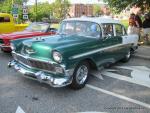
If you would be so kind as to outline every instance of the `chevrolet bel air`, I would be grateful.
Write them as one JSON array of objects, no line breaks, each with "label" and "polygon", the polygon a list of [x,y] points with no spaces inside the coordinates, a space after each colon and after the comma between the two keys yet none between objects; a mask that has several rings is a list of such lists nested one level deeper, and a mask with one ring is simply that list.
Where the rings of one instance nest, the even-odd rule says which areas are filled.
[{"label": "chevrolet bel air", "polygon": [[123,25],[119,21],[111,19],[103,18],[72,18],[63,20],[58,31],[58,34],[53,36],[47,36],[43,38],[42,37],[34,39],[30,39],[22,41],[21,39],[16,40],[11,42],[12,53],[14,60],[10,61],[8,64],[9,67],[12,67],[19,72],[25,77],[33,79],[50,85],[53,87],[60,87],[69,85],[72,89],[79,89],[84,87],[87,82],[90,75],[90,70],[95,69],[100,69],[100,67],[113,63],[120,60],[124,61],[124,62],[129,60],[131,56],[131,52],[134,51],[137,46],[138,36],[134,35],[127,35],[126,31]]}]

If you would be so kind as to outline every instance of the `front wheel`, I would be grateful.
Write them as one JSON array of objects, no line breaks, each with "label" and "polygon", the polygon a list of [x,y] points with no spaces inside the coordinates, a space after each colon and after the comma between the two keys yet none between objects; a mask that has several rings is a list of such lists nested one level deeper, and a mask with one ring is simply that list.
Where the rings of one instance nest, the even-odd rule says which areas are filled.
[{"label": "front wheel", "polygon": [[88,79],[89,73],[89,64],[87,62],[83,62],[81,63],[76,67],[74,72],[73,75],[73,79],[71,84],[70,85],[71,88],[74,89],[80,89],[84,87]]}]

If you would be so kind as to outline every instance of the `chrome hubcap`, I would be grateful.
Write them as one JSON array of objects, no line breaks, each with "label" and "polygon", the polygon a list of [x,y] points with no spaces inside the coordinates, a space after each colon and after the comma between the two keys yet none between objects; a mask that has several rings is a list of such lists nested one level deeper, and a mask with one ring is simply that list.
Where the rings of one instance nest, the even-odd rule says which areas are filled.
[{"label": "chrome hubcap", "polygon": [[130,58],[131,55],[130,50],[126,56],[128,58]]},{"label": "chrome hubcap", "polygon": [[76,74],[76,80],[78,84],[82,84],[86,81],[88,74],[88,70],[87,66],[83,65],[79,67]]}]

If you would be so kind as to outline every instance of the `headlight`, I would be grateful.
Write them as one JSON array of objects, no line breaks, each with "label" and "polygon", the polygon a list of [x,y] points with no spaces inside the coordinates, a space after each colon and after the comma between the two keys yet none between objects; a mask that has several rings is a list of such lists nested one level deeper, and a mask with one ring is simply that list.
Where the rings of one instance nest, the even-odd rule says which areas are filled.
[{"label": "headlight", "polygon": [[53,58],[56,62],[61,63],[62,59],[62,56],[59,52],[55,51],[53,53]]},{"label": "headlight", "polygon": [[10,46],[12,50],[15,50],[16,48],[14,44],[12,43],[11,42]]}]

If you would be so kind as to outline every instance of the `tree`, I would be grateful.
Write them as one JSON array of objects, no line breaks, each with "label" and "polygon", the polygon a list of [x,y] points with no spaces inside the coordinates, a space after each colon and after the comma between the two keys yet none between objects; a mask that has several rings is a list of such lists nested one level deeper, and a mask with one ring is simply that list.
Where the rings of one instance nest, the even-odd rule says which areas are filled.
[{"label": "tree", "polygon": [[37,21],[42,21],[43,18],[48,18],[49,19],[52,14],[52,4],[50,4],[47,2],[44,3],[38,3],[37,8],[37,14],[36,16],[35,10],[36,6],[35,5],[30,7],[29,8],[29,18],[33,21],[35,21],[37,16]]},{"label": "tree", "polygon": [[14,4],[18,4],[18,12],[19,16],[18,20],[19,24],[22,20],[22,3],[23,5],[22,0],[13,0],[13,3],[12,0],[0,0],[0,12],[8,13],[12,13],[12,5]]},{"label": "tree", "polygon": [[93,14],[96,16],[98,16],[102,14],[101,8],[100,5],[95,5],[97,4],[93,5]]},{"label": "tree", "polygon": [[117,13],[118,13],[125,9],[126,7],[136,5],[140,7],[144,10],[145,10],[145,6],[147,6],[147,4],[150,9],[149,5],[150,6],[150,0],[105,0],[105,2],[107,2],[111,9]]},{"label": "tree", "polygon": [[54,0],[56,1],[52,4],[53,8],[53,13],[54,17],[58,18],[59,19],[64,19],[68,13],[70,9],[70,4],[68,0]]},{"label": "tree", "polygon": [[[2,12],[11,13],[12,7],[12,0],[0,0],[0,12]],[[19,9],[21,9],[22,4],[22,0],[14,0],[14,3],[19,5],[20,6]]]}]

